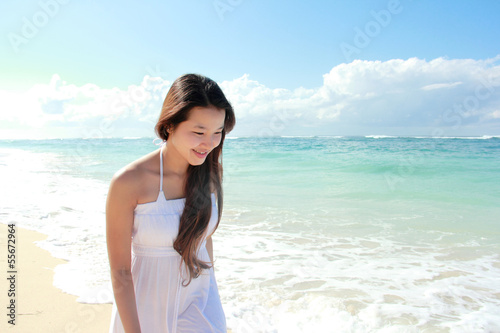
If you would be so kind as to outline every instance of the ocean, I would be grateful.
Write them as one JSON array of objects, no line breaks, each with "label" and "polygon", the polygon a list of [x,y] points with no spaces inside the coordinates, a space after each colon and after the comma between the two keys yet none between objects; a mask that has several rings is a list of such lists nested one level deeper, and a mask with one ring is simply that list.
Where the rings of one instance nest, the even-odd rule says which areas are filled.
[{"label": "ocean", "polygon": [[[355,137],[314,137],[256,137],[226,138],[224,145],[224,213],[214,239],[215,268],[219,289],[229,328],[237,332],[500,332],[500,137],[401,137],[379,136]],[[77,296],[82,303],[110,303],[112,299],[105,236],[105,201],[110,179],[117,170],[156,148],[151,138],[124,138],[120,139],[0,140],[1,223],[11,223],[46,234],[49,238],[36,244],[68,262],[55,268],[54,286]]]}]

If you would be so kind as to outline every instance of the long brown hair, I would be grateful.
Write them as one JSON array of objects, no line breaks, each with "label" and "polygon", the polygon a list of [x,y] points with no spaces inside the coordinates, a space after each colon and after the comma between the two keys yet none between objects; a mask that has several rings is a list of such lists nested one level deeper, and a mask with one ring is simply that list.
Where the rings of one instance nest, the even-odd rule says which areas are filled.
[{"label": "long brown hair", "polygon": [[200,275],[203,269],[209,269],[212,263],[198,259],[197,254],[203,235],[208,226],[211,215],[212,203],[210,189],[210,183],[214,185],[217,195],[218,219],[216,227],[218,227],[221,217],[223,205],[222,176],[222,151],[225,135],[231,131],[235,124],[235,115],[231,105],[216,82],[204,76],[197,74],[185,74],[176,79],[170,88],[164,101],[159,119],[155,127],[156,134],[163,140],[167,140],[169,134],[166,129],[171,128],[175,129],[178,124],[187,120],[191,109],[196,106],[205,107],[213,106],[225,110],[225,117],[220,144],[210,152],[203,164],[197,166],[189,165],[187,172],[187,179],[184,190],[186,199],[184,209],[180,219],[179,232],[174,244],[175,250],[181,255],[189,274],[188,284]]}]

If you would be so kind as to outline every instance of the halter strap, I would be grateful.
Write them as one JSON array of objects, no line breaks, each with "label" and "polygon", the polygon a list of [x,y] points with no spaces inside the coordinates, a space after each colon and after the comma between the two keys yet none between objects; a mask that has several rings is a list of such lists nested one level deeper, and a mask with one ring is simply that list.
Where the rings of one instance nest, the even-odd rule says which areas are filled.
[{"label": "halter strap", "polygon": [[163,143],[160,148],[160,192],[162,192],[163,178],[163,156],[162,152],[164,145]]}]

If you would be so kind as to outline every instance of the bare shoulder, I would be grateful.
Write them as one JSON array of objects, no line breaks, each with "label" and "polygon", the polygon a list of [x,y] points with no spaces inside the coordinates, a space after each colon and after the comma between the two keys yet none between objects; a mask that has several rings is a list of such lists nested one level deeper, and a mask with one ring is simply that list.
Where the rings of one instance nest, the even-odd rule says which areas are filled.
[{"label": "bare shoulder", "polygon": [[117,171],[112,178],[110,186],[110,193],[117,193],[122,198],[127,199],[126,202],[133,202],[137,203],[138,200],[144,192],[150,181],[151,174],[157,173],[158,164],[156,159],[159,159],[157,150],[153,152],[141,157]]},{"label": "bare shoulder", "polygon": [[146,155],[134,161],[117,171],[114,175],[111,182],[123,186],[128,186],[132,185],[136,183],[140,183],[143,176],[149,172],[153,164],[152,161],[154,158],[154,152]]}]

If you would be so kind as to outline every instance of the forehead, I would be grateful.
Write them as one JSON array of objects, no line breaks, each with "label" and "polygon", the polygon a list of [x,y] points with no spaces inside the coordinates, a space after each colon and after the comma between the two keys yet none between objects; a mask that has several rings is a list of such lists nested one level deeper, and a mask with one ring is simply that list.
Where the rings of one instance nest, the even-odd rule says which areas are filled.
[{"label": "forehead", "polygon": [[224,125],[225,115],[225,110],[217,108],[212,106],[206,107],[201,107],[197,106],[192,108],[189,113],[188,118],[186,121],[189,125],[201,127],[206,128],[210,128],[217,129]]}]

